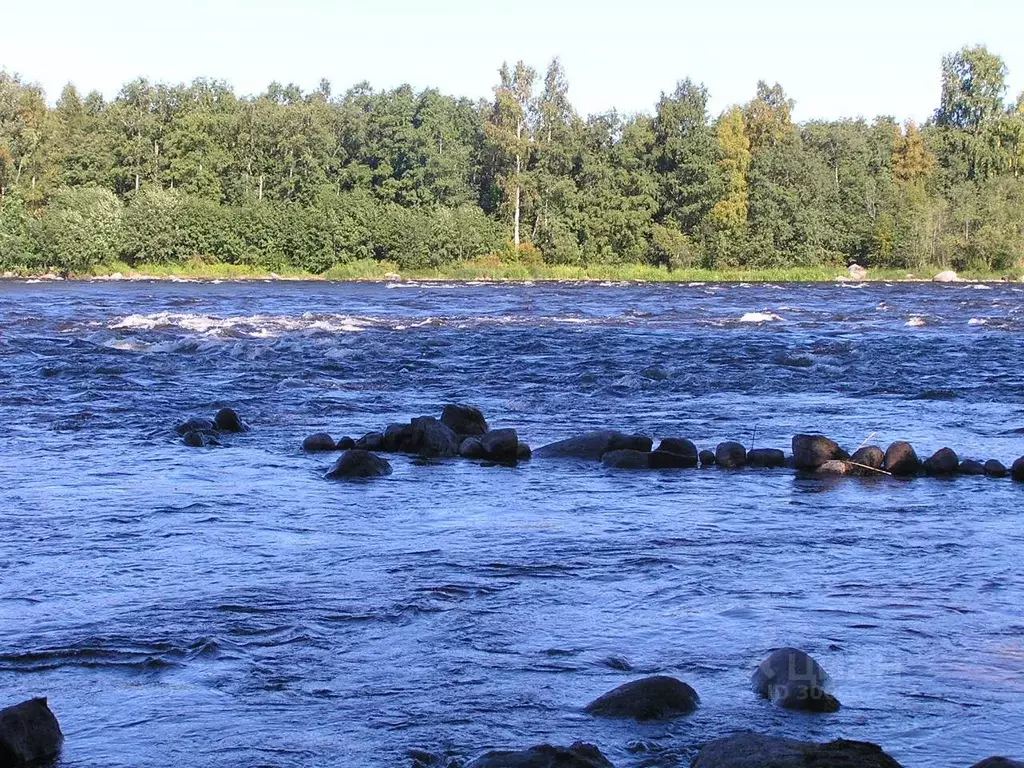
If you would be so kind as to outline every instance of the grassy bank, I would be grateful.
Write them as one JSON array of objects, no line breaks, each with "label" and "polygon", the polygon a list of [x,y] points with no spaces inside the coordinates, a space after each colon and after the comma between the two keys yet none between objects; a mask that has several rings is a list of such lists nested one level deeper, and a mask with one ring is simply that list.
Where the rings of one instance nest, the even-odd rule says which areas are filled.
[{"label": "grassy bank", "polygon": [[[780,283],[795,282],[832,282],[848,278],[846,269],[825,267],[795,267],[753,270],[749,269],[679,269],[670,271],[666,268],[641,265],[593,265],[585,267],[536,264],[503,263],[488,259],[449,265],[443,268],[399,271],[398,265],[386,261],[362,260],[336,266],[320,275],[290,268],[275,272],[247,265],[195,260],[177,264],[140,264],[133,266],[120,262],[95,267],[89,274],[71,276],[78,279],[104,278],[145,279],[244,280],[287,279],[294,280],[370,281],[406,280],[415,281],[572,281],[669,283],[714,282]],[[870,270],[866,281],[928,281],[941,268],[931,267],[914,273],[903,270]],[[1024,271],[994,272],[968,270],[958,274],[965,280],[994,281],[1024,279]]]}]

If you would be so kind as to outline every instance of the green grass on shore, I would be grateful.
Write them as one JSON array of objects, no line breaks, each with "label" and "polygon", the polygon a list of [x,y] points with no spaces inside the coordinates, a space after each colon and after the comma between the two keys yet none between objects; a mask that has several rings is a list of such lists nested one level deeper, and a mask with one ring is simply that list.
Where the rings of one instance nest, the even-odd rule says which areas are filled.
[{"label": "green grass on shore", "polygon": [[[100,278],[118,275],[131,279],[259,280],[274,279],[351,281],[392,281],[397,274],[402,280],[447,281],[572,281],[672,283],[711,282],[783,283],[790,282],[833,282],[848,275],[846,269],[834,267],[791,267],[771,269],[683,269],[670,271],[665,268],[643,265],[593,265],[585,267],[537,264],[505,263],[489,258],[449,265],[442,268],[401,271],[396,263],[384,261],[359,260],[337,265],[319,275],[285,267],[276,271],[244,264],[231,264],[197,259],[178,264],[139,264],[132,266],[120,261],[94,267],[90,274],[82,276]],[[905,270],[869,270],[867,281],[929,280],[941,268],[929,267],[912,274]],[[1019,272],[999,273],[967,270],[959,277],[970,280],[1024,280]]]}]

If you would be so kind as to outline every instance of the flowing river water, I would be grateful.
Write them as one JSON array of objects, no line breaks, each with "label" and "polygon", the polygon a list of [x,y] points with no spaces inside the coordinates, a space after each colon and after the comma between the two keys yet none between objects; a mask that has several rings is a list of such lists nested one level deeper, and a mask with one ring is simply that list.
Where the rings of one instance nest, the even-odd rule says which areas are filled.
[{"label": "flowing river water", "polygon": [[[1024,291],[1013,285],[406,285],[301,283],[33,283],[0,281],[0,706],[46,694],[67,736],[59,767],[410,766],[412,752],[443,766],[490,748],[582,740],[597,744],[618,768],[686,766],[700,743],[742,728],[820,741],[840,737],[876,741],[907,767],[963,768],[992,753],[1024,757],[1024,484],[981,477],[911,480],[801,478],[789,470],[627,472],[584,463],[538,459],[514,468],[393,457],[394,475],[364,484],[331,482],[322,477],[333,456],[302,454],[300,441],[312,431],[354,436],[462,401],[481,406],[493,427],[512,426],[534,447],[596,427],[692,438],[702,449],[727,439],[786,449],[794,432],[823,431],[849,447],[909,438],[924,456],[947,444],[963,457],[1013,459],[1024,453]],[[807,649],[830,671],[844,709],[828,716],[784,712],[753,696],[748,676],[772,647]],[[581,706],[622,682],[657,672],[691,682],[703,699],[696,714],[671,722],[644,724],[591,718]],[[187,449],[171,428],[189,415],[211,416],[222,405],[234,406],[254,429],[211,449]]]}]

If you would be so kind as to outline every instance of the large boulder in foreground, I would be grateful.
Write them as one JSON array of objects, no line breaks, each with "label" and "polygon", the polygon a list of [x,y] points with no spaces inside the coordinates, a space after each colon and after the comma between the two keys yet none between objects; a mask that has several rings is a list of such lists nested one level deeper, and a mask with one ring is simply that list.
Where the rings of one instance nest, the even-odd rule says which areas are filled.
[{"label": "large boulder in foreground", "polygon": [[624,684],[605,694],[592,702],[585,708],[588,713],[600,716],[630,718],[641,721],[666,719],[688,714],[695,710],[699,704],[699,696],[691,686],[673,677],[660,675],[645,678]]},{"label": "large boulder in foreground", "polygon": [[469,437],[479,437],[489,431],[489,426],[480,409],[471,406],[456,404],[449,404],[444,407],[440,421],[462,439]]},{"label": "large boulder in foreground", "polygon": [[753,692],[784,708],[818,712],[834,712],[839,710],[840,702],[825,690],[829,682],[828,674],[810,655],[801,650],[787,647],[775,651],[760,665],[751,678]]},{"label": "large boulder in foreground", "polygon": [[46,698],[36,698],[0,710],[0,767],[11,768],[35,764],[55,757],[61,749],[63,737],[58,721],[48,706]]},{"label": "large boulder in foreground", "polygon": [[797,434],[792,439],[792,450],[795,469],[803,470],[814,470],[829,461],[848,458],[845,453],[835,441],[823,435],[817,434]]},{"label": "large boulder in foreground", "polygon": [[578,742],[568,747],[541,745],[518,751],[491,751],[469,763],[465,768],[615,768],[595,745]]},{"label": "large boulder in foreground", "polygon": [[746,463],[746,451],[743,445],[737,442],[731,441],[726,441],[721,443],[716,447],[715,456],[715,463],[720,467],[724,469],[735,469],[743,467]]},{"label": "large boulder in foreground", "polygon": [[917,474],[921,468],[921,462],[911,443],[904,441],[896,441],[889,446],[885,453],[882,468],[885,471],[895,476],[907,477]]},{"label": "large boulder in foreground", "polygon": [[630,435],[614,430],[597,430],[538,448],[533,454],[535,458],[571,458],[597,461],[606,453],[617,450],[633,450],[649,452],[654,444],[650,437],[638,434]]},{"label": "large boulder in foreground", "polygon": [[879,746],[866,742],[839,740],[828,743],[804,742],[792,739],[749,733],[743,733],[713,741],[703,746],[692,763],[692,768],[901,768],[900,764],[882,750]]},{"label": "large boulder in foreground", "polygon": [[393,471],[391,465],[384,459],[369,451],[357,449],[352,449],[345,452],[335,463],[328,472],[326,476],[330,479],[362,479],[389,476]]}]

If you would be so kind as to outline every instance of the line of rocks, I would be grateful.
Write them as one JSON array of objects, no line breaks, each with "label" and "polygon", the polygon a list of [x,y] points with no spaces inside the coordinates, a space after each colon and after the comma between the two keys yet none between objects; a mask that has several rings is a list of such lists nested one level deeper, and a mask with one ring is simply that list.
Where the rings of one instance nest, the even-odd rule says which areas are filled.
[{"label": "line of rocks", "polygon": [[[805,768],[812,765],[833,768],[901,768],[900,764],[875,744],[841,739],[826,743],[808,742],[748,732],[742,732],[704,744],[691,764],[691,768]],[[818,662],[803,650],[783,647],[771,653],[751,675],[751,686],[754,693],[782,708],[822,713],[834,713],[840,709],[839,701],[826,691],[831,679]],[[688,715],[700,706],[700,697],[690,685],[673,677],[657,675],[629,682],[597,698],[583,709],[593,716],[633,719],[637,721],[668,720]],[[567,747],[544,744],[521,750],[493,750],[471,761],[465,768],[615,768],[596,745],[577,742]],[[971,768],[1024,768],[1024,764],[1002,757],[990,757]],[[421,767],[436,764],[428,755],[416,755],[413,764]]]},{"label": "line of rocks", "polygon": [[200,417],[192,417],[174,428],[186,446],[193,447],[212,447],[221,445],[220,438],[226,434],[249,432],[250,428],[239,416],[235,410],[228,406],[217,411],[212,420]]}]

